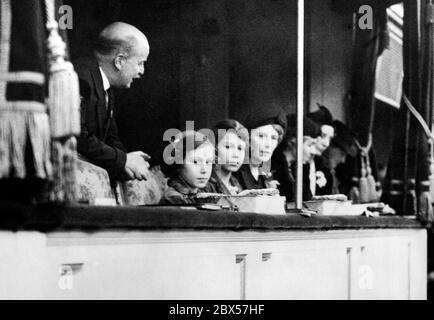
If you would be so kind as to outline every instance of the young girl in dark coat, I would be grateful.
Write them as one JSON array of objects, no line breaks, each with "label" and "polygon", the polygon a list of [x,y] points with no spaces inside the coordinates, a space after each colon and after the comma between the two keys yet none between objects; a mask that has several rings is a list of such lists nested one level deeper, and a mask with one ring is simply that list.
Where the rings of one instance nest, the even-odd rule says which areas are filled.
[{"label": "young girl in dark coat", "polygon": [[247,129],[237,121],[232,119],[226,119],[216,124],[213,128],[214,137],[216,140],[216,152],[217,160],[213,168],[212,174],[210,179],[203,191],[205,192],[218,193],[230,195],[235,195],[242,191],[243,188],[234,174],[239,170],[243,163],[249,138]]},{"label": "young girl in dark coat", "polygon": [[212,142],[204,135],[198,132],[192,131],[185,131],[165,148],[161,168],[164,174],[169,178],[168,183],[168,188],[165,192],[160,204],[177,204],[181,205],[186,204],[197,204],[196,196],[199,190],[207,185],[210,178],[215,155],[214,146]]}]

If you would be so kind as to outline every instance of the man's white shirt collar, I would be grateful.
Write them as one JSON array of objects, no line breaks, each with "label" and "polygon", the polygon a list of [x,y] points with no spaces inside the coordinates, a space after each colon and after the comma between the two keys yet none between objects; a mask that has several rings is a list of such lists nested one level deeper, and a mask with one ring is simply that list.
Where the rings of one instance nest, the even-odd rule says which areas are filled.
[{"label": "man's white shirt collar", "polygon": [[102,78],[104,91],[106,91],[110,88],[110,84],[108,79],[106,75],[100,66],[99,68]]}]

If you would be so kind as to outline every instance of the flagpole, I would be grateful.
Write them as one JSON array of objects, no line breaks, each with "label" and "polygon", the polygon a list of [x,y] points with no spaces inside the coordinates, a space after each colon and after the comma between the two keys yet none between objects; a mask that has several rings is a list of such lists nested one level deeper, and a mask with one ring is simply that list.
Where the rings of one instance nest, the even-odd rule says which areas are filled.
[{"label": "flagpole", "polygon": [[296,209],[302,210],[303,168],[303,122],[304,96],[303,98],[304,90],[304,0],[298,0],[298,12],[297,45],[297,111],[296,109],[297,117],[297,148],[296,176],[295,201]]}]

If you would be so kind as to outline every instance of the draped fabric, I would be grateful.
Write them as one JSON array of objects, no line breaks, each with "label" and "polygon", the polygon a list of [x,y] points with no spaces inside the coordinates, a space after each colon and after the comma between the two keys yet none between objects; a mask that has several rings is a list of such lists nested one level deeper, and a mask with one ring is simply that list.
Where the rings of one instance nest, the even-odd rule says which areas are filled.
[{"label": "draped fabric", "polygon": [[350,123],[352,129],[362,146],[368,146],[369,136],[372,131],[372,127],[375,110],[375,101],[374,97],[376,65],[379,56],[388,43],[387,18],[386,7],[378,5],[373,8],[374,12],[374,25],[372,29],[361,29],[356,26],[356,34],[353,55],[353,61],[351,87],[348,98],[351,118]]},{"label": "draped fabric", "polygon": [[[424,220],[432,220],[432,211],[431,200],[429,196],[429,183],[428,140],[417,120],[410,113],[403,101],[394,121],[397,129],[395,134],[385,186],[385,191],[383,195],[383,200],[391,205],[400,215],[411,215],[418,214]],[[430,124],[433,102],[433,61],[432,16],[430,5],[431,0],[405,0],[404,5],[404,42],[403,46],[404,62],[404,75],[403,92],[417,111],[421,114],[425,121]]]},{"label": "draped fabric", "polygon": [[44,20],[44,7],[42,1],[28,0],[13,1],[9,0],[0,0],[0,11],[1,30],[0,39],[0,189],[1,197],[8,198],[17,194],[32,193],[35,185],[39,186],[50,178],[52,171],[50,159],[50,141],[49,120],[45,103],[47,71],[46,65],[45,46],[46,35]]},{"label": "draped fabric", "polygon": [[[355,34],[353,52],[353,59],[351,85],[350,90],[347,95],[347,99],[346,103],[349,110],[349,125],[355,135],[361,149],[358,156],[354,157],[348,157],[346,168],[350,177],[345,179],[350,185],[344,188],[348,190],[350,198],[355,202],[368,202],[377,201],[376,196],[376,186],[374,178],[376,177],[376,168],[375,157],[372,146],[371,134],[375,113],[375,81],[377,60],[388,44],[387,14],[386,9],[391,2],[385,1],[369,3],[373,10],[373,28],[361,29],[357,24],[355,27]],[[356,14],[356,22],[360,19],[361,15],[358,11],[357,1],[352,1],[353,6],[352,8]]]},{"label": "draped fabric", "polygon": [[58,35],[54,18],[62,1],[58,0],[0,0],[0,156],[0,199],[5,200],[18,200],[22,201],[47,200],[61,201],[74,198],[76,184],[74,179],[75,169],[75,141],[73,135],[79,134],[79,103],[78,78],[74,75],[71,65],[64,61],[65,44]]}]

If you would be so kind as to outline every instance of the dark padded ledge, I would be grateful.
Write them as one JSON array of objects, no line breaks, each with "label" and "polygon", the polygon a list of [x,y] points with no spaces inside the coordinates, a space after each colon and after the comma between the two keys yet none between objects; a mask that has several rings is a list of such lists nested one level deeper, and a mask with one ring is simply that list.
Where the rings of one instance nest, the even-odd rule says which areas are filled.
[{"label": "dark padded ledge", "polygon": [[129,229],[143,230],[148,229],[191,229],[224,230],[310,230],[354,229],[376,229],[380,228],[399,229],[421,228],[425,226],[413,217],[403,217],[387,216],[371,218],[357,216],[318,216],[308,218],[296,215],[278,216],[244,213],[186,210],[174,207],[101,207],[81,205],[73,206],[40,205],[36,206],[13,203],[6,204],[2,203],[0,207],[0,229],[15,230],[39,230],[43,231],[62,230]]}]

